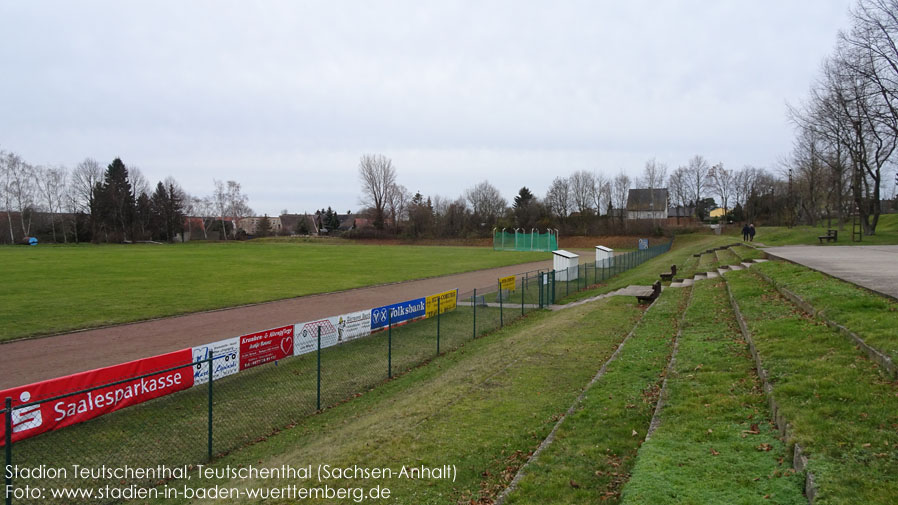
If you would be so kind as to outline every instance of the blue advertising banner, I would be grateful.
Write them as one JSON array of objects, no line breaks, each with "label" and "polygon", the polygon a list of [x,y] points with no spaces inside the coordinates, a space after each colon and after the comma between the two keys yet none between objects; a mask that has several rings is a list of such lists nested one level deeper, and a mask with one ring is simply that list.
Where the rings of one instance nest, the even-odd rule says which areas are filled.
[{"label": "blue advertising banner", "polygon": [[390,315],[392,315],[392,323],[395,325],[399,323],[426,316],[426,303],[425,298],[420,298],[375,308],[371,310],[371,331],[387,327],[390,321]]}]

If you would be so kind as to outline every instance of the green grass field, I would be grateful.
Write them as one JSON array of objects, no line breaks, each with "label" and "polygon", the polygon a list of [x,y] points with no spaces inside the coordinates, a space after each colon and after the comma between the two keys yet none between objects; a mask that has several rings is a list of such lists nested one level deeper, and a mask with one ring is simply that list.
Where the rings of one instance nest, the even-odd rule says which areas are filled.
[{"label": "green grass field", "polygon": [[[797,226],[790,228],[783,226],[759,226],[755,241],[768,246],[801,245],[821,245],[818,236],[825,235],[828,228],[826,221],[822,221],[817,227]],[[843,228],[838,231],[838,242],[828,242],[824,241],[823,245],[875,245],[898,244],[898,214],[885,214],[880,217],[875,234],[871,236],[864,236],[860,242],[852,242],[852,226],[850,220]],[[741,225],[730,224],[726,234],[741,241]],[[839,228],[833,221],[833,229]]]},{"label": "green grass field", "polygon": [[0,247],[0,275],[4,280],[4,288],[0,294],[0,341],[31,336],[293,297],[549,259],[549,253],[497,252],[487,248],[452,247],[339,245],[280,242],[233,242],[229,243],[194,243],[170,245],[86,245],[76,246]]}]

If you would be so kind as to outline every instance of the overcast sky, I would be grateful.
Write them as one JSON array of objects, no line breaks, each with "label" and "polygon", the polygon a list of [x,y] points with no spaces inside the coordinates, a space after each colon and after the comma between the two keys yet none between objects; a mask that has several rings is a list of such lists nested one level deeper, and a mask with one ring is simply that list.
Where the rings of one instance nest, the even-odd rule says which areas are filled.
[{"label": "overcast sky", "polygon": [[392,158],[401,183],[411,191],[454,198],[481,180],[488,179],[510,200],[523,185],[542,198],[554,177],[582,169],[613,175],[622,170],[635,177],[652,156],[674,169],[696,153],[733,169],[748,165],[773,168],[790,149],[793,136],[784,105],[803,100],[825,57],[832,52],[839,29],[848,28],[849,0],[695,1],[595,1],[285,2],[161,1],[0,1],[0,148],[16,152],[32,163],[73,166],[88,156],[105,166],[116,156],[141,169],[152,183],[172,174],[190,194],[210,195],[214,179],[240,181],[256,213],[302,212],[330,206],[341,212],[359,209],[358,159],[363,153],[380,153]]}]

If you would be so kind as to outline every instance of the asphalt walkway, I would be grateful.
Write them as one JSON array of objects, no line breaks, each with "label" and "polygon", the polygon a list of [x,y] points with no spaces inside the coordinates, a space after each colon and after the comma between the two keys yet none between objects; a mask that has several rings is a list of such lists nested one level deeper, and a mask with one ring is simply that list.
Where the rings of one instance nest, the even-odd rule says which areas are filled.
[{"label": "asphalt walkway", "polygon": [[873,246],[794,246],[772,247],[763,250],[770,256],[800,264],[835,277],[864,287],[876,292],[898,299],[898,245],[875,245]]}]

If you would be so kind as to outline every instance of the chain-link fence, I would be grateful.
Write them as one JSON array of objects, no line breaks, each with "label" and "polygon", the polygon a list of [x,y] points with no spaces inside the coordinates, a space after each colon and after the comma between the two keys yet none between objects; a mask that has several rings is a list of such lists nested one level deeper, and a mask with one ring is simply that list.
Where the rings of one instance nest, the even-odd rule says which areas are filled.
[{"label": "chain-link fence", "polygon": [[[391,317],[384,330],[322,349],[320,333],[316,350],[220,377],[210,372],[205,383],[82,422],[13,443],[12,433],[33,419],[34,407],[50,401],[53,412],[67,415],[94,408],[101,397],[114,389],[181,373],[191,374],[201,366],[213,371],[232,357],[209,355],[203,362],[189,362],[94,387],[69,392],[35,402],[20,401],[13,409],[11,399],[6,397],[3,411],[5,468],[24,469],[11,475],[5,471],[5,503],[108,503],[142,497],[133,493],[144,492],[143,499],[164,498],[168,482],[181,478],[177,471],[187,471],[187,466],[202,463],[270,436],[312,414],[355,397],[439,355],[557,301],[569,294],[588,288],[670,249],[670,243],[619,255],[606,265],[582,264],[566,271],[533,271],[498,280],[496,284],[457,294],[455,309],[406,324],[394,324]],[[67,475],[48,476],[35,470],[43,468],[68,468]],[[74,474],[75,467],[88,472],[87,476]]]}]

